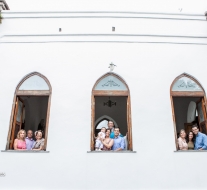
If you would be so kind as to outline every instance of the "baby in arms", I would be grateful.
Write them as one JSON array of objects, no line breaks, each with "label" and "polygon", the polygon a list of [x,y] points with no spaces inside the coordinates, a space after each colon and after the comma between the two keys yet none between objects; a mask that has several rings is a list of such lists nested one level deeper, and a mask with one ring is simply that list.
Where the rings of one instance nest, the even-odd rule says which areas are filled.
[{"label": "baby in arms", "polygon": [[105,135],[106,129],[105,127],[102,127],[100,133],[99,131],[98,135],[96,139],[95,150],[97,151],[101,151],[103,148],[103,144],[101,140],[101,139],[105,139]]}]

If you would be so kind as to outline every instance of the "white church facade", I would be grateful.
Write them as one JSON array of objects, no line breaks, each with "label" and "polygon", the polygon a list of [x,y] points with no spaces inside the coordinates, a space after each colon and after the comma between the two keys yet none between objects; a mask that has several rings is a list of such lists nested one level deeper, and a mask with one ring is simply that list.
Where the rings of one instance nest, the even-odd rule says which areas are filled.
[{"label": "white church facade", "polygon": [[[127,6],[127,11],[110,10],[82,11],[75,8],[71,11],[14,11],[10,8],[9,1],[0,0],[0,59],[1,67],[0,76],[1,98],[0,121],[0,189],[173,189],[206,189],[207,185],[205,179],[207,167],[205,163],[207,156],[207,150],[179,150],[177,140],[180,130],[184,129],[187,133],[191,131],[192,125],[196,123],[202,133],[207,134],[207,102],[206,98],[207,82],[206,72],[207,68],[207,23],[205,11],[199,14],[167,12],[137,12]],[[112,121],[120,129],[120,133],[127,138],[126,150],[121,151],[95,151],[95,137],[102,127],[107,127],[108,121]],[[14,141],[20,129],[37,131],[42,124],[44,128],[45,149],[41,151],[22,151],[14,150]]]}]

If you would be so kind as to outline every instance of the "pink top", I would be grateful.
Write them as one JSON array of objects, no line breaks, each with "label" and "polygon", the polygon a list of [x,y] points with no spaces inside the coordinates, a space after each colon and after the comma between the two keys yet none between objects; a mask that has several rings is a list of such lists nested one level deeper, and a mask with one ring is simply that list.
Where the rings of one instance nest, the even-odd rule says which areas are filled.
[{"label": "pink top", "polygon": [[26,149],[26,141],[18,140],[17,143],[17,149]]},{"label": "pink top", "polygon": [[179,150],[188,150],[188,145],[185,139],[184,140],[180,137],[179,136],[178,141]]},{"label": "pink top", "polygon": [[[103,150],[108,151],[106,150],[111,150],[111,148],[107,148],[104,144],[103,146]],[[108,141],[109,142],[104,142],[107,144],[109,144],[111,140],[110,137]],[[106,141],[106,139],[103,140]]]}]

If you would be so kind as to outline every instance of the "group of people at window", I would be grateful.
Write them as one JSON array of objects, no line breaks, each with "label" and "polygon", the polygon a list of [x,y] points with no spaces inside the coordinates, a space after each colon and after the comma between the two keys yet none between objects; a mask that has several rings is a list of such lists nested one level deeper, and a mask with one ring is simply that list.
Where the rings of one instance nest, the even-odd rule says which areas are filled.
[{"label": "group of people at window", "polygon": [[109,121],[108,124],[108,128],[104,127],[102,127],[100,132],[98,134],[96,138],[95,136],[95,150],[98,151],[118,151],[127,150],[127,133],[126,136],[123,136],[120,131],[120,128],[116,127],[114,127],[114,125],[113,121]]},{"label": "group of people at window", "polygon": [[[127,133],[125,137],[120,133],[120,128],[116,127],[114,127],[114,125],[113,121],[109,121],[108,124],[108,128],[104,127],[101,128],[101,130],[95,138],[95,150],[98,151],[118,151],[127,150]],[[190,131],[187,135],[184,129],[181,129],[179,134],[179,138],[177,139],[178,143],[178,149],[181,150],[207,150],[207,136],[199,131],[199,128],[195,123],[192,127],[192,131]],[[34,133],[35,134],[35,138],[36,140],[33,139],[33,131],[32,130],[28,130],[26,134],[26,131],[22,129],[18,132],[17,137],[14,141],[14,150],[32,150],[36,151],[40,150],[44,150],[44,143],[43,133],[40,129]]]},{"label": "group of people at window", "polygon": [[178,144],[178,149],[181,150],[207,150],[207,138],[206,134],[199,132],[199,127],[195,124],[193,125],[192,126],[192,131],[190,131],[186,136],[186,133],[184,129],[181,129],[180,132],[178,140],[177,138]]},{"label": "group of people at window", "polygon": [[44,144],[43,131],[39,130],[34,133],[35,134],[35,138],[36,140],[33,139],[33,132],[32,130],[28,130],[26,135],[26,131],[22,129],[17,133],[17,137],[14,141],[14,150],[33,150],[35,151],[44,150]]}]

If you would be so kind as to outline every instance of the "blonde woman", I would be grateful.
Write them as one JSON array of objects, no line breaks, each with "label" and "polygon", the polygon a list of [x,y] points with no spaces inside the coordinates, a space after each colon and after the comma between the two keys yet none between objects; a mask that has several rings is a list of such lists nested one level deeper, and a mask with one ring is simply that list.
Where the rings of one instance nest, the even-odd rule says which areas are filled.
[{"label": "blonde woman", "polygon": [[26,141],[25,140],[26,134],[25,130],[20,130],[17,135],[17,139],[15,139],[14,144],[14,150],[26,150]]},{"label": "blonde woman", "polygon": [[44,150],[44,138],[42,138],[42,132],[43,131],[39,130],[35,132],[35,136],[36,140],[33,146],[32,150],[36,150],[36,151],[40,150]]},{"label": "blonde woman", "polygon": [[180,136],[179,134],[180,138],[179,136],[178,141],[179,150],[188,150],[188,145],[186,141],[186,134],[185,130],[181,129],[183,130],[180,130]]}]

